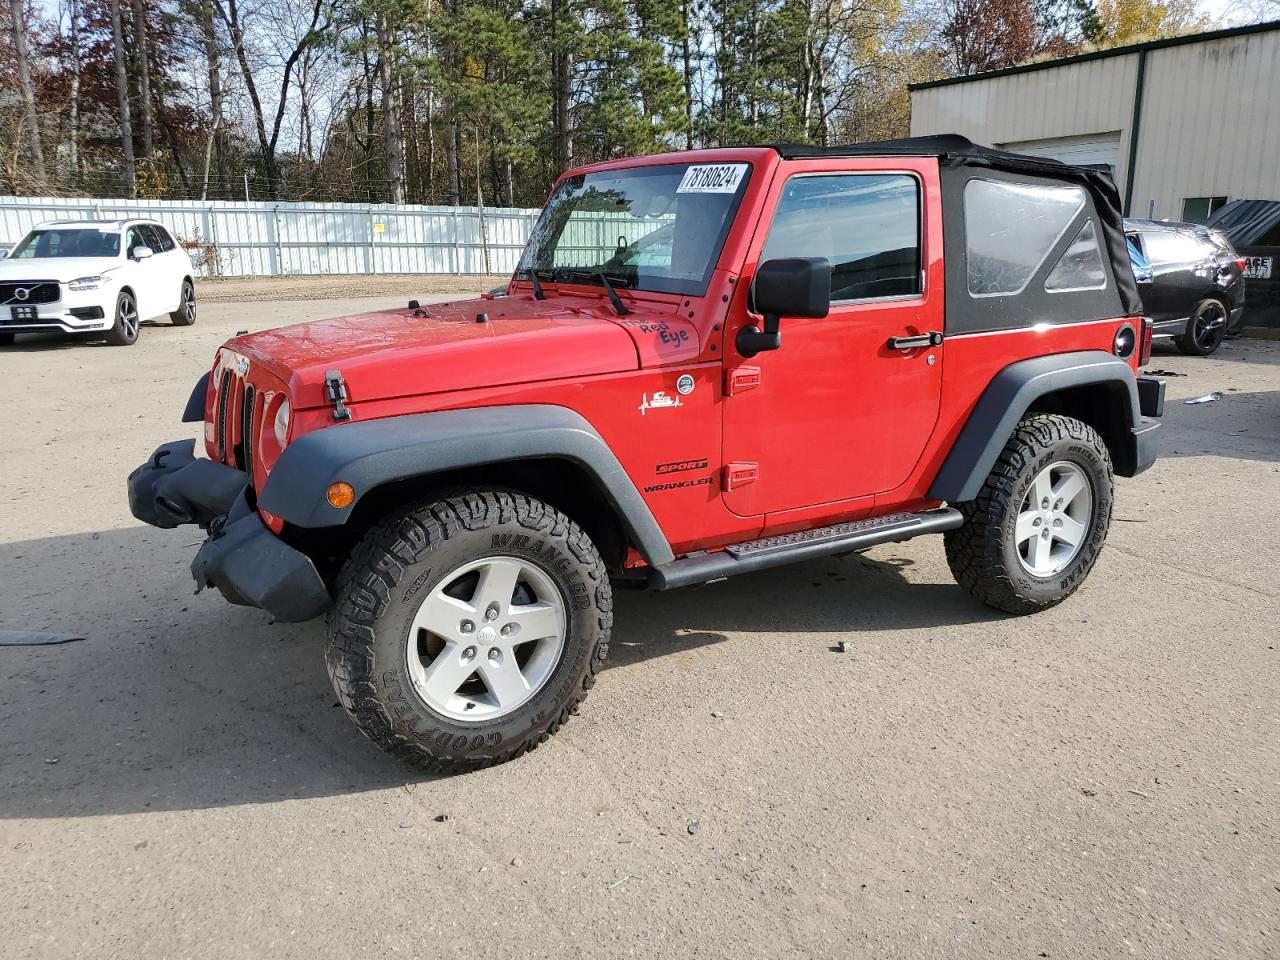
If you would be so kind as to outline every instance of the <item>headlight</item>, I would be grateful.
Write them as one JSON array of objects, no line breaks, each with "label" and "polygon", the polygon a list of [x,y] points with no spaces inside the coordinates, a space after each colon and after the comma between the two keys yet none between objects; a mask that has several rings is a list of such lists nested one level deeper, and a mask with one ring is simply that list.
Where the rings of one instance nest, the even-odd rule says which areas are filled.
[{"label": "headlight", "polygon": [[105,276],[91,276],[74,279],[67,284],[69,290],[77,292],[86,292],[96,290],[108,282],[109,278]]},{"label": "headlight", "polygon": [[281,449],[285,448],[290,424],[290,405],[287,399],[281,403],[274,420],[274,435]]}]

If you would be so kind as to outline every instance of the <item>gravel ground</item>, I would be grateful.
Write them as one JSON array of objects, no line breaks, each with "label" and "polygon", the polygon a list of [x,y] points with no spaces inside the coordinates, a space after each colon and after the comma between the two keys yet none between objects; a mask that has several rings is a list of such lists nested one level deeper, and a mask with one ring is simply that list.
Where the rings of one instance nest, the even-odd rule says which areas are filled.
[{"label": "gravel ground", "polygon": [[[620,593],[610,663],[577,719],[532,755],[493,770],[449,779],[418,776],[379,754],[337,708],[323,668],[319,624],[286,626],[193,589],[187,568],[200,535],[142,527],[128,515],[123,479],[157,444],[189,432],[177,419],[192,383],[231,332],[400,302],[378,277],[384,300],[206,304],[195,328],[148,327],[130,350],[39,338],[0,352],[0,375],[12,390],[0,426],[6,496],[0,500],[0,629],[83,632],[83,643],[0,649],[0,951],[6,958],[643,957],[1273,958],[1280,955],[1280,635],[1280,556],[1280,343],[1235,341],[1209,361],[1159,353],[1151,367],[1171,371],[1163,460],[1139,479],[1120,482],[1111,538],[1090,581],[1070,602],[1032,618],[1010,619],[973,604],[950,580],[939,539],[924,539],[668,594]],[[1194,407],[1181,402],[1214,389],[1223,399]]]}]

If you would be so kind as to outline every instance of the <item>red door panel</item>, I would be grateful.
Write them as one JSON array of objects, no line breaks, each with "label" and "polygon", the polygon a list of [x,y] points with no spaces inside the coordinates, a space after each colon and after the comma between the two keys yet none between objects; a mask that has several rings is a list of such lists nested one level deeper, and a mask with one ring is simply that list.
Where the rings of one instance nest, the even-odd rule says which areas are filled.
[{"label": "red door panel", "polygon": [[[834,303],[828,316],[821,319],[782,318],[782,348],[744,360],[733,347],[733,336],[741,325],[761,322],[747,312],[747,276],[729,315],[725,351],[729,378],[741,367],[759,368],[759,384],[724,399],[724,456],[726,463],[756,463],[755,480],[724,490],[725,504],[739,516],[754,516],[862,498],[897,487],[910,476],[932,434],[939,413],[944,345],[901,350],[889,348],[889,339],[943,331],[941,231],[936,160],[904,159],[887,172],[885,161],[839,160],[800,161],[780,167],[765,210],[773,211],[789,177],[862,171],[870,174],[905,173],[917,179],[922,214],[920,244],[925,277],[922,294]],[[747,263],[754,276],[773,217],[765,213]],[[790,249],[788,255],[824,255],[816,246],[812,254]]]}]

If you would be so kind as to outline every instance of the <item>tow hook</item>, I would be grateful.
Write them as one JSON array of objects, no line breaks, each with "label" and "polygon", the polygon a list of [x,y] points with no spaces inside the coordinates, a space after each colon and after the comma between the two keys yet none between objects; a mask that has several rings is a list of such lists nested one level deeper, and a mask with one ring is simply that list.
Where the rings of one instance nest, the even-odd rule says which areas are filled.
[{"label": "tow hook", "polygon": [[325,385],[328,398],[333,404],[334,409],[332,413],[333,421],[344,422],[350,420],[352,416],[351,411],[346,407],[344,401],[348,400],[348,392],[340,370],[326,371],[325,378]]}]

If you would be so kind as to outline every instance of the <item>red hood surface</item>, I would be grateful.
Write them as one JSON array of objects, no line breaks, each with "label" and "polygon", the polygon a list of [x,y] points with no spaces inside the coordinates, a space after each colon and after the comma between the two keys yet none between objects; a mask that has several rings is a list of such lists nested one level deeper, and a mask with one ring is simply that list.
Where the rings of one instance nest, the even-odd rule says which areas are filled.
[{"label": "red hood surface", "polygon": [[[513,297],[425,305],[416,317],[414,309],[400,308],[321,320],[240,336],[227,344],[228,350],[268,369],[288,385],[296,409],[326,405],[323,386],[326,370],[341,370],[352,403],[473,388],[628,371],[639,368],[637,348],[630,333],[607,316],[608,308],[559,297],[542,301]],[[673,307],[660,303],[661,312],[644,311],[670,321]]]}]

